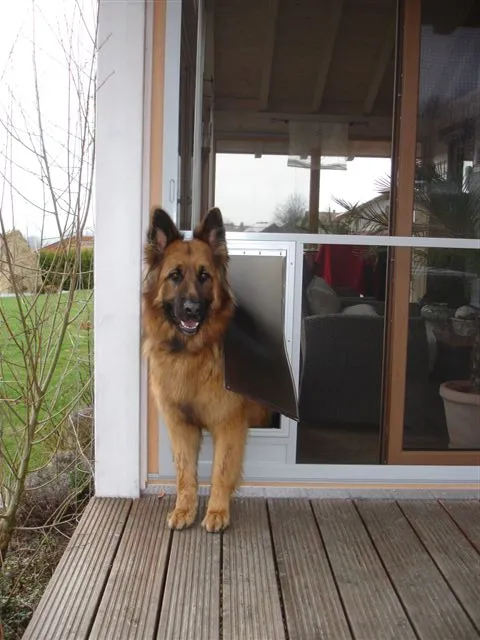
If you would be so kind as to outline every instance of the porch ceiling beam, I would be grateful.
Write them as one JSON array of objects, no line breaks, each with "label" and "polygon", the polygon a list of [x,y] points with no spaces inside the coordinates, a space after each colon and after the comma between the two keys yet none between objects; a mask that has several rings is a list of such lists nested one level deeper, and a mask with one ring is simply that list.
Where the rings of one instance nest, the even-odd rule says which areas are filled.
[{"label": "porch ceiling beam", "polygon": [[222,98],[215,100],[215,109],[217,126],[225,122],[234,123],[238,126],[244,127],[247,122],[251,124],[257,122],[264,120],[279,124],[286,124],[290,121],[315,122],[331,122],[348,123],[352,125],[364,125],[367,132],[369,126],[380,124],[391,124],[391,117],[378,115],[371,116],[358,112],[343,113],[333,107],[328,113],[304,113],[280,111],[282,112],[270,111],[258,112],[251,109],[247,110],[231,108],[232,109],[222,109]]},{"label": "porch ceiling beam", "polygon": [[259,109],[264,110],[268,108],[271,82],[271,74],[274,54],[278,12],[279,0],[266,0],[268,5],[266,13],[266,18],[267,24],[263,51],[262,74],[260,94]]},{"label": "porch ceiling beam", "polygon": [[395,31],[396,19],[394,15],[387,30],[383,45],[373,71],[364,103],[362,112],[366,115],[370,114],[374,105],[383,79],[389,62],[394,52],[395,40]]},{"label": "porch ceiling beam", "polygon": [[[261,131],[248,131],[226,130],[218,130],[215,135],[216,140],[242,140],[254,142],[267,142],[271,141],[282,142],[289,142],[289,134],[281,132]],[[391,144],[391,136],[387,132],[382,135],[378,134],[370,137],[364,137],[359,134],[354,134],[349,138],[349,142],[358,143],[368,142],[373,144],[388,142]]]},{"label": "porch ceiling beam", "polygon": [[326,36],[324,43],[320,61],[312,106],[312,112],[316,113],[320,110],[323,99],[328,73],[331,63],[334,48],[339,28],[344,4],[343,0],[333,0],[331,4],[330,12],[327,20],[328,22],[325,28]]},{"label": "porch ceiling beam", "polygon": [[[275,133],[255,133],[251,133],[229,132],[225,131],[219,133],[216,137],[216,143],[244,143],[251,152],[255,152],[257,144],[267,145],[270,143],[281,144],[285,144],[288,149],[289,138],[287,134]],[[387,156],[391,145],[391,141],[386,135],[368,139],[359,138],[355,137],[349,140],[349,154],[356,155],[358,150],[362,147],[369,147],[373,149],[387,149]],[[262,150],[264,153],[268,152]]]},{"label": "porch ceiling beam", "polygon": [[[222,112],[229,112],[238,115],[255,113],[257,117],[276,117],[279,113],[283,119],[289,120],[318,121],[318,116],[323,115],[319,109],[313,114],[311,110],[306,111],[309,107],[308,103],[291,102],[284,102],[279,104],[276,111],[272,111],[266,110],[260,111],[260,103],[259,98],[248,98],[217,95],[215,98],[215,111],[219,113]],[[335,122],[344,122],[352,119],[368,121],[370,117],[362,112],[363,105],[360,101],[357,111],[352,111],[351,105],[343,103],[329,105],[329,113],[336,115],[331,120]],[[385,109],[384,117],[390,117],[391,112]]]},{"label": "porch ceiling beam", "polygon": [[[373,157],[386,158],[391,156],[391,139],[379,139],[368,140],[358,139],[351,139],[349,142],[347,155],[358,157]],[[258,148],[258,139],[251,140],[245,139],[236,139],[234,135],[225,138],[221,137],[216,140],[216,148],[218,153],[238,153],[253,154]],[[269,138],[261,141],[263,155],[289,155],[289,142],[288,138],[278,139]]]}]

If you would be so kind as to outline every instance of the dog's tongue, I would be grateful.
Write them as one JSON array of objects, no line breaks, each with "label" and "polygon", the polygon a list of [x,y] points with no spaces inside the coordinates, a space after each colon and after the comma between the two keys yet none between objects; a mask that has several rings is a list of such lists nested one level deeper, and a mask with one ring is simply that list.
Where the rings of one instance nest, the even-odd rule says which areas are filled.
[{"label": "dog's tongue", "polygon": [[195,329],[198,325],[199,324],[198,321],[194,320],[186,320],[182,321],[182,323],[183,326],[189,329]]}]

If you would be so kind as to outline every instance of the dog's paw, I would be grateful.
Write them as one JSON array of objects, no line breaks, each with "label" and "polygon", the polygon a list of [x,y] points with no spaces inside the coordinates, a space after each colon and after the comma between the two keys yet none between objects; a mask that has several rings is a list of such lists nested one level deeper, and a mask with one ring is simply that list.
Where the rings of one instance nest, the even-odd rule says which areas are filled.
[{"label": "dog's paw", "polygon": [[214,533],[222,531],[229,526],[230,518],[229,511],[225,509],[218,509],[216,510],[208,510],[203,521],[202,520],[202,525],[206,530],[207,532]]},{"label": "dog's paw", "polygon": [[172,512],[170,512],[167,518],[167,523],[169,528],[176,530],[181,530],[191,526],[195,520],[196,514],[196,509],[175,508]]}]

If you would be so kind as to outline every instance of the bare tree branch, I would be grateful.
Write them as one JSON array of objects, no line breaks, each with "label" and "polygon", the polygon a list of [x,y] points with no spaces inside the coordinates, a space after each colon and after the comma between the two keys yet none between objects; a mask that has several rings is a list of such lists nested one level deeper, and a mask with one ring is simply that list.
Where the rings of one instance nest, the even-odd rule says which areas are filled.
[{"label": "bare tree branch", "polygon": [[[11,297],[0,297],[0,565],[5,557],[21,506],[27,493],[55,484],[55,474],[50,469],[56,465],[65,436],[69,435],[71,461],[63,467],[62,473],[73,472],[79,476],[79,485],[65,498],[48,526],[56,527],[71,502],[89,484],[92,471],[90,458],[84,449],[79,423],[71,413],[93,403],[91,338],[92,294],[84,289],[90,277],[91,261],[84,274],[82,239],[93,210],[92,196],[95,165],[95,100],[96,94],[97,18],[92,19],[92,27],[80,0],[66,6],[64,14],[50,21],[34,0],[31,6],[31,37],[29,42],[32,66],[31,100],[9,88],[9,108],[0,112],[0,126],[7,139],[1,150],[0,255],[0,288],[7,285]],[[60,119],[49,116],[49,101],[42,84],[42,66],[46,60],[62,67],[65,78],[62,115]],[[25,215],[30,216],[40,233],[40,248],[48,232],[58,240],[56,251],[48,253],[43,249],[31,253],[17,225],[24,226]],[[45,47],[38,28],[41,20],[52,41]],[[51,474],[45,479],[32,481],[36,474]],[[16,53],[14,44],[10,58]]]}]

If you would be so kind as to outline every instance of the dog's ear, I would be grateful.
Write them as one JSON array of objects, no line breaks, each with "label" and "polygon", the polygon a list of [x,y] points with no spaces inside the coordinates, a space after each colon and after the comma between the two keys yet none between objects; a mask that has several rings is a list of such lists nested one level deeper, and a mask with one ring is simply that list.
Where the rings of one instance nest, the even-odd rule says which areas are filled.
[{"label": "dog's ear", "polygon": [[155,265],[161,258],[166,247],[174,241],[182,239],[182,235],[179,231],[167,212],[160,208],[155,208],[152,213],[151,217],[150,226],[147,235],[147,243],[145,249],[146,262],[151,266]]},{"label": "dog's ear", "polygon": [[148,234],[148,241],[153,244],[156,244],[159,250],[163,251],[167,245],[174,241],[182,238],[181,234],[167,212],[160,208],[155,208],[152,214],[150,228]]},{"label": "dog's ear", "polygon": [[228,259],[225,230],[222,215],[220,209],[215,207],[209,210],[201,222],[194,231],[194,238],[198,239],[209,244],[215,257],[223,259]]}]

